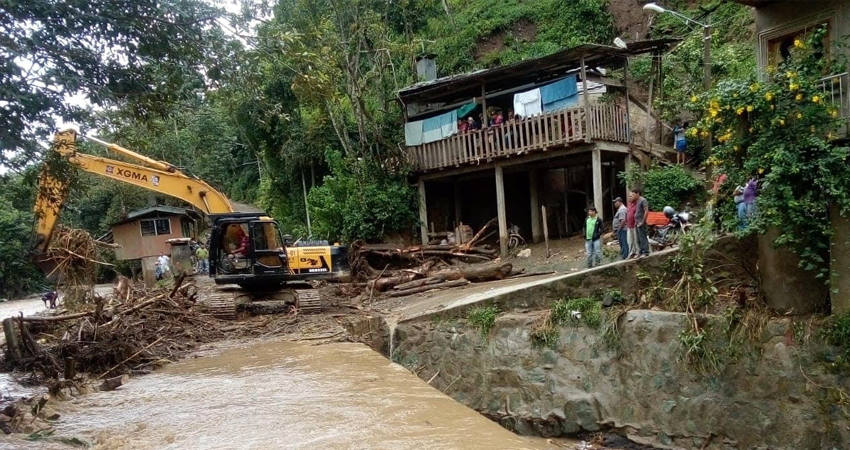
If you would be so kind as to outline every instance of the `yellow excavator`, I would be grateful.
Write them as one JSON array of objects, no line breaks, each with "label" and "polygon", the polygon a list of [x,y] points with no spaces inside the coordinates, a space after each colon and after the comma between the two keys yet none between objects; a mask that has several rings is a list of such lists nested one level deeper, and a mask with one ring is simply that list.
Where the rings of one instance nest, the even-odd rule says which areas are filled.
[{"label": "yellow excavator", "polygon": [[[283,289],[289,283],[303,283],[311,280],[341,278],[349,275],[347,249],[339,245],[330,245],[324,241],[292,242],[291,236],[283,236],[278,223],[264,213],[235,212],[227,197],[202,180],[184,173],[168,162],[158,161],[111,143],[90,137],[83,137],[104,146],[111,152],[139,162],[135,164],[76,152],[76,130],[66,130],[55,133],[52,150],[69,162],[77,169],[180,199],[206,214],[211,226],[209,241],[210,275],[217,285],[236,285],[256,298],[265,298],[292,303],[302,311],[317,310],[322,305],[315,289]],[[34,210],[36,217],[34,246],[37,253],[46,253],[69,189],[49,164],[44,164],[39,179],[39,188]],[[235,316],[236,310],[235,298],[244,296],[231,288],[223,287],[209,297],[214,314],[223,317]]]}]

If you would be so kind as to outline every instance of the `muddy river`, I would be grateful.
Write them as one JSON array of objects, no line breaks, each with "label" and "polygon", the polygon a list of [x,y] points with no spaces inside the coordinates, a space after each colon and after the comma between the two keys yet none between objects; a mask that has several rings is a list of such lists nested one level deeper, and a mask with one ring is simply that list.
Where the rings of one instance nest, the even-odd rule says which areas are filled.
[{"label": "muddy river", "polygon": [[[407,449],[552,449],[575,448],[571,443],[518,437],[431,387],[414,375],[361,344],[312,345],[288,342],[265,342],[246,347],[221,350],[205,356],[173,364],[153,374],[135,378],[117,391],[93,394],[63,403],[54,436],[82,438],[98,449]],[[25,442],[19,437],[0,437],[0,449],[48,449],[71,448],[57,442]]]}]

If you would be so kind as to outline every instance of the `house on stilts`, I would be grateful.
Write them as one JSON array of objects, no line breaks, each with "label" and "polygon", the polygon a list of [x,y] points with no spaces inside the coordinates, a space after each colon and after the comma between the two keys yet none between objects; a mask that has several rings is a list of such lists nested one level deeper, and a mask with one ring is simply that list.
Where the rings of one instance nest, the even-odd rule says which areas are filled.
[{"label": "house on stilts", "polygon": [[650,152],[659,152],[654,132],[635,138],[631,117],[652,117],[651,100],[645,104],[629,95],[629,58],[646,54],[654,55],[652,77],[660,73],[660,57],[674,40],[631,42],[623,48],[588,43],[543,57],[491,69],[437,78],[434,59],[426,56],[416,62],[423,81],[397,92],[405,113],[405,151],[419,189],[422,243],[427,243],[467,224],[476,230],[497,216],[501,253],[507,255],[509,226],[516,225],[527,242],[542,240],[544,222],[551,237],[565,236],[581,230],[587,206],[594,205],[604,220],[612,219],[614,198],[627,195],[624,183],[616,176],[634,161],[646,162]]}]

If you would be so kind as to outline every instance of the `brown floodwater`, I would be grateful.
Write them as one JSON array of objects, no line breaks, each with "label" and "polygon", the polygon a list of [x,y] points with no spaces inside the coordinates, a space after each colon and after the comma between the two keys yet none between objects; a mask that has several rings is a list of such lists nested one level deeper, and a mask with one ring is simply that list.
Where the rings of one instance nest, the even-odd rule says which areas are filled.
[{"label": "brown floodwater", "polygon": [[[118,391],[93,394],[65,402],[59,408],[60,418],[56,424],[54,437],[79,437],[93,444],[95,449],[347,449],[487,449],[554,449],[573,448],[572,443],[523,438],[513,434],[435,389],[408,371],[361,344],[343,344],[313,345],[281,341],[274,341],[218,351],[213,354],[169,365],[156,373],[132,379]],[[56,442],[24,442],[18,437],[0,437],[0,449],[49,449],[70,448]]]}]

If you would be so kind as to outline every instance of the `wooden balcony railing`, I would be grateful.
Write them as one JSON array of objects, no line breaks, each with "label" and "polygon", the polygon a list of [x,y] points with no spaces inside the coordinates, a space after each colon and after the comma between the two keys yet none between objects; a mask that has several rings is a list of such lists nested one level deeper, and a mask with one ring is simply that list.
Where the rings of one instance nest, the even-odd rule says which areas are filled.
[{"label": "wooden balcony railing", "polygon": [[589,105],[589,131],[584,107],[580,107],[556,111],[525,119],[519,122],[468,132],[462,132],[442,140],[407,148],[409,161],[415,171],[423,171],[453,167],[471,163],[476,163],[553,148],[586,141],[589,133],[589,140],[601,140],[628,143],[630,138],[628,118],[625,109],[612,104]]}]

